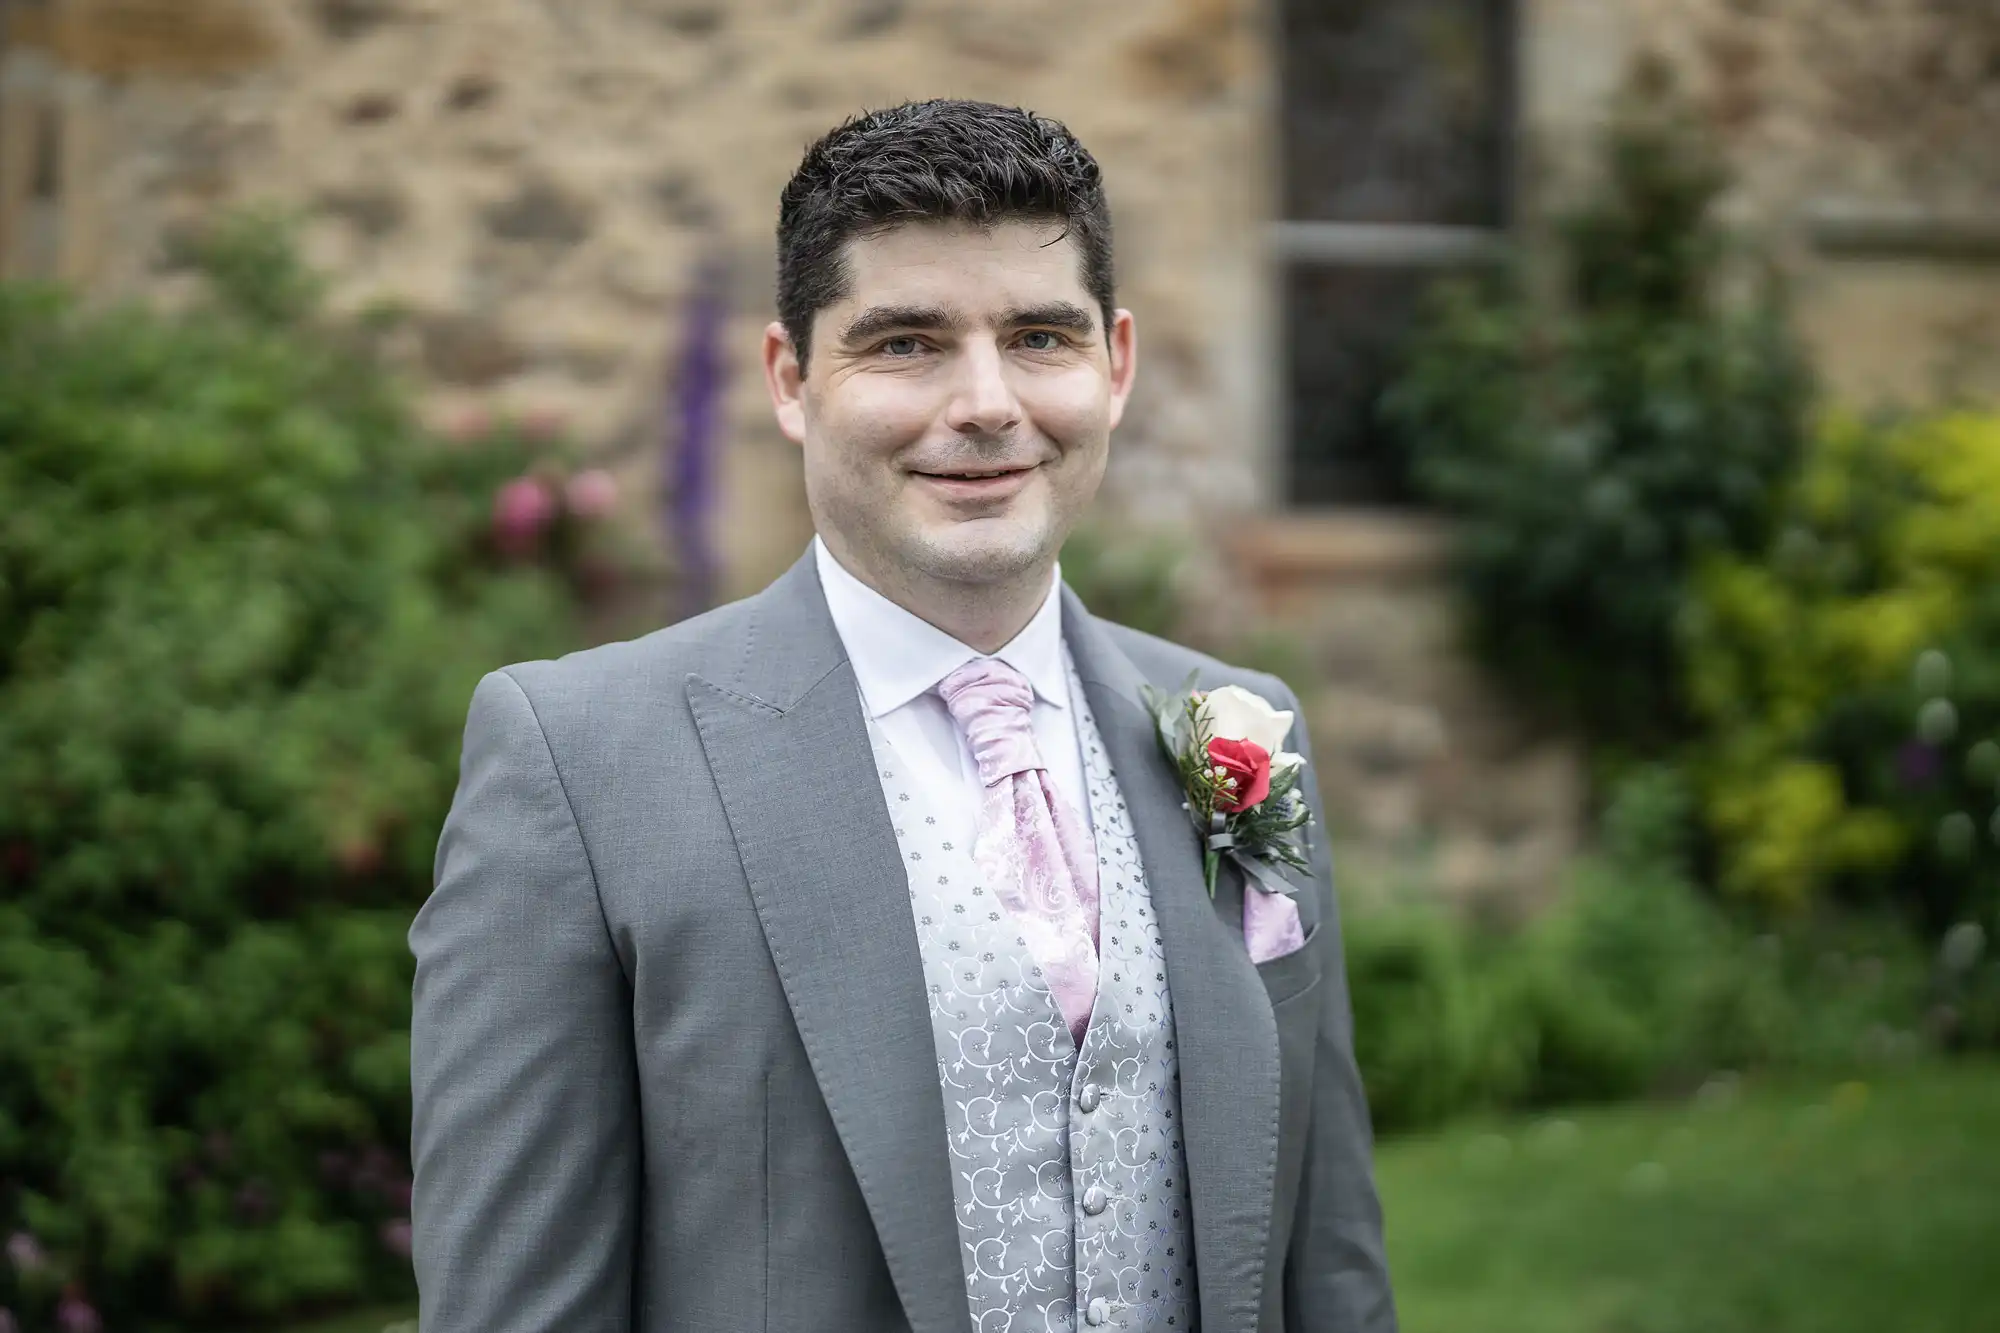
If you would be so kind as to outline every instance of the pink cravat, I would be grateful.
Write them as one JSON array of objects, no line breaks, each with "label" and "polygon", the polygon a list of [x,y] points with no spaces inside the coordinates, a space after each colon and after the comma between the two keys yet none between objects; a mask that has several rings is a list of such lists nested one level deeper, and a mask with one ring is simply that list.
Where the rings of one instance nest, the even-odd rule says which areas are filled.
[{"label": "pink cravat", "polygon": [[1093,842],[1074,812],[1055,789],[1031,730],[1032,687],[1018,671],[995,658],[971,660],[941,680],[937,691],[971,747],[983,788],[974,857],[986,882],[1013,915],[1059,1009],[1079,1047],[1088,1026],[1098,982],[1098,883]]}]

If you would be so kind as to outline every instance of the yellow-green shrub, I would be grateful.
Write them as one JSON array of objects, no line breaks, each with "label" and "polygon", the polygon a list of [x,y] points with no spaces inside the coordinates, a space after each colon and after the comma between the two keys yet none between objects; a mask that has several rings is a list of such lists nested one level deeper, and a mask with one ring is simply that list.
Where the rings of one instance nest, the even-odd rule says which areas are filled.
[{"label": "yellow-green shrub", "polygon": [[2000,417],[1958,412],[1882,425],[1839,417],[1824,424],[1787,499],[1780,535],[1766,557],[1718,556],[1698,569],[1681,632],[1690,696],[1703,730],[1692,759],[1726,888],[1776,905],[1799,906],[1837,884],[1918,897],[1930,915],[1951,916],[1976,900],[1978,875],[1994,867],[1992,767],[2000,753],[1978,747],[2000,723]]}]

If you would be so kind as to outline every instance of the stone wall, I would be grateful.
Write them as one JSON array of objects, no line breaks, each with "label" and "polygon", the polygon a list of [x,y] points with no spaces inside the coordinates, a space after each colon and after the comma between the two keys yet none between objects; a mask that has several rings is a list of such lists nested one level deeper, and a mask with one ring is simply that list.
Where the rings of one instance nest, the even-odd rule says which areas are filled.
[{"label": "stone wall", "polygon": [[689,286],[700,262],[718,259],[732,276],[722,542],[728,590],[755,588],[794,557],[808,532],[791,449],[772,427],[755,359],[760,329],[771,313],[772,232],[778,193],[807,141],[855,111],[918,96],[960,95],[1028,105],[1067,120],[1105,163],[1114,202],[1123,300],[1142,312],[1143,378],[1108,488],[1111,503],[1169,518],[1192,497],[1249,505],[1259,496],[1266,385],[1256,227],[1267,212],[1263,157],[1267,51],[1250,0],[1161,0],[1105,6],[1026,0],[1000,5],[924,0],[46,0],[25,10],[7,83],[60,101],[64,143],[92,147],[63,183],[62,271],[108,294],[172,294],[171,237],[228,204],[274,200],[308,216],[310,256],[334,275],[340,305],[396,304],[411,315],[404,354],[439,415],[489,409],[557,415],[628,474],[630,495],[650,494],[661,404]]},{"label": "stone wall", "polygon": [[[656,494],[663,407],[697,269],[718,261],[730,277],[721,538],[726,593],[754,589],[795,556],[807,533],[794,453],[772,427],[754,355],[771,308],[772,230],[778,191],[807,141],[856,109],[927,95],[960,95],[1028,105],[1066,119],[1105,162],[1117,219],[1122,300],[1140,314],[1143,373],[1106,492],[1110,511],[1172,526],[1212,512],[1273,507],[1280,488],[1274,287],[1263,226],[1276,214],[1275,5],[1266,0],[477,0],[12,0],[13,42],[0,87],[0,260],[9,272],[61,273],[106,295],[176,296],[173,238],[228,204],[274,200],[306,216],[308,244],[346,308],[389,302],[409,313],[400,353],[439,418],[492,410],[559,416],[622,475],[637,520]],[[1521,0],[1519,213],[1530,230],[1585,180],[1604,101],[1637,51],[1661,50],[1682,70],[1743,176],[1731,213],[1776,235],[1799,280],[1802,322],[1836,394],[1859,399],[1923,395],[1947,364],[1970,386],[2000,389],[2000,13],[1989,0]],[[1440,569],[1449,535],[1421,516],[1347,513],[1238,523],[1193,590],[1205,623],[1276,622],[1303,644],[1326,687],[1309,707],[1350,885],[1429,883],[1462,900],[1540,901],[1583,836],[1583,777],[1576,755],[1466,666]]]},{"label": "stone wall", "polygon": [[1729,208],[1734,219],[1775,238],[1795,280],[1800,324],[1833,395],[1860,403],[1919,403],[1947,391],[2000,399],[2000,12],[1988,0],[1525,0],[1524,127],[1532,166],[1525,184],[1531,210],[1563,199],[1587,171],[1587,145],[1605,95],[1635,52],[1666,55],[1695,96],[1739,175]]},{"label": "stone wall", "polygon": [[[915,0],[13,0],[0,163],[0,254],[11,271],[56,271],[112,294],[173,292],[169,239],[224,204],[272,199],[308,215],[311,254],[335,274],[342,304],[395,303],[412,314],[405,353],[433,412],[489,407],[558,414],[644,484],[689,284],[701,260],[722,259],[733,276],[724,554],[732,589],[754,587],[784,562],[805,532],[794,458],[769,424],[753,361],[757,329],[770,313],[771,229],[777,191],[806,140],[855,108],[945,93],[1025,103],[1068,119],[1106,162],[1118,222],[1123,298],[1140,312],[1144,371],[1108,489],[1111,507],[1172,523],[1187,518],[1192,497],[1231,508],[1272,501],[1279,490],[1273,297],[1263,227],[1273,213],[1275,7],[1267,0],[1134,0],[1120,5]],[[1784,236],[1801,278],[1802,317],[1836,391],[1859,397],[1920,393],[1947,362],[1975,384],[2000,385],[1999,277],[2000,14],[1988,0],[1521,0],[1521,212],[1531,222],[1578,183],[1605,95],[1638,49],[1662,49],[1681,66],[1743,172],[1735,212]],[[52,151],[61,200],[38,199],[31,160]],[[58,107],[56,134],[22,111],[30,101]]]}]

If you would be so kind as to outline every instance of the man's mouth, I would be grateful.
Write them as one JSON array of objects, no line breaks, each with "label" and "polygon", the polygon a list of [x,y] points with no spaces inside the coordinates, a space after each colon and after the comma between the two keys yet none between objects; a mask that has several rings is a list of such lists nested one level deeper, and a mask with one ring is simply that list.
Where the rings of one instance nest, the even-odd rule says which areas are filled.
[{"label": "man's mouth", "polygon": [[980,508],[1007,503],[1026,489],[1039,464],[1032,463],[1008,467],[969,468],[945,470],[915,470],[913,474],[922,481],[929,493],[949,504]]},{"label": "man's mouth", "polygon": [[1003,477],[1030,470],[1033,465],[1019,466],[993,469],[971,470],[919,470],[919,475],[936,479],[953,480],[982,480]]}]

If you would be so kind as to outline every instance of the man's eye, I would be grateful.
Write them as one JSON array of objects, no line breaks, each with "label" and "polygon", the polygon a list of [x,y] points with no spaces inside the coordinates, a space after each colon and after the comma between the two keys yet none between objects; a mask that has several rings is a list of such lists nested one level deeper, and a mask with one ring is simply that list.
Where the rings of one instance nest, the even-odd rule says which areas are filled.
[{"label": "man's eye", "polygon": [[904,336],[890,339],[883,344],[881,350],[892,357],[906,357],[915,355],[921,348],[919,340],[914,337]]},{"label": "man's eye", "polygon": [[1039,351],[1057,351],[1062,345],[1060,337],[1054,333],[1044,330],[1042,331],[1031,331],[1023,335],[1022,343],[1028,350]]}]

